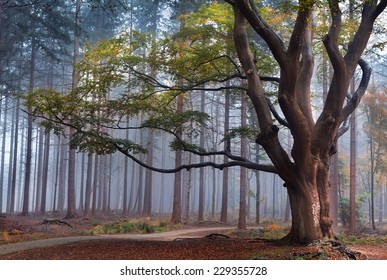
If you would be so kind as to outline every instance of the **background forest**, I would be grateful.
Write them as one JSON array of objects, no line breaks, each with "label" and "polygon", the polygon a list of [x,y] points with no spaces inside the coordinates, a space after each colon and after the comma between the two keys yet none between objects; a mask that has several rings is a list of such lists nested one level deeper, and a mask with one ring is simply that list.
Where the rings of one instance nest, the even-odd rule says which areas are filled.
[{"label": "background forest", "polygon": [[[169,216],[175,222],[212,221],[237,222],[242,207],[249,223],[259,224],[267,220],[290,221],[290,209],[286,190],[281,179],[275,174],[232,165],[223,150],[263,165],[269,163],[267,155],[253,140],[258,127],[253,109],[243,93],[244,80],[237,80],[239,67],[232,40],[233,17],[231,7],[221,1],[125,0],[79,0],[67,1],[45,0],[0,0],[0,213],[11,213],[51,215],[57,212],[69,217],[117,214],[125,216]],[[364,98],[347,123],[347,132],[339,139],[338,152],[332,159],[331,184],[332,219],[335,225],[349,226],[350,220],[356,220],[357,224],[375,228],[387,219],[386,141],[387,61],[385,45],[387,38],[386,26],[387,16],[385,12],[375,26],[365,57],[373,69],[371,83]],[[314,45],[316,78],[312,85],[312,101],[315,112],[319,112],[333,71],[322,44],[317,41]],[[270,101],[277,89],[276,80],[280,70],[260,38],[251,33],[251,44],[257,64],[269,82],[265,86]],[[285,39],[290,33],[292,7],[274,0],[265,2],[263,13],[270,16],[270,22]],[[352,17],[358,17],[359,10],[344,9],[346,24],[340,38],[343,42],[351,40],[353,27]],[[293,139],[284,125],[279,133],[281,142],[290,149]],[[314,20],[323,24],[329,16],[323,5]],[[327,28],[320,24],[314,31],[317,38],[323,36]],[[240,204],[241,189],[246,189],[246,204]],[[360,81],[358,73],[353,79],[353,89]],[[271,102],[274,113],[278,107],[273,98]],[[207,158],[199,157],[205,153]]]}]

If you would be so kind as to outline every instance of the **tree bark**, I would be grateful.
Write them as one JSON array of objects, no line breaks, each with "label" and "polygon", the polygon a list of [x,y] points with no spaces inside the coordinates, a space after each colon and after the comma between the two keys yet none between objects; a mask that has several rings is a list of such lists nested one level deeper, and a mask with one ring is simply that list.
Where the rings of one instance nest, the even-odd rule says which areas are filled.
[{"label": "tree bark", "polygon": [[350,205],[349,230],[352,234],[356,232],[356,191],[357,187],[356,156],[357,158],[356,151],[356,147],[357,143],[356,138],[356,110],[351,114],[350,127]]},{"label": "tree bark", "polygon": [[[202,167],[199,172],[199,196],[198,217],[198,221],[203,221],[204,219],[204,210],[205,192],[204,188],[205,180],[205,171]],[[204,148],[205,134],[205,129],[203,125],[201,125],[200,130],[200,146]],[[201,112],[205,113],[205,91],[201,91],[201,103],[200,108],[201,106]],[[202,156],[200,159],[200,163],[204,163],[204,159]]]},{"label": "tree bark", "polygon": [[45,136],[44,142],[43,163],[42,185],[41,197],[40,212],[43,216],[45,214],[46,208],[46,199],[47,195],[48,177],[49,161],[50,147],[50,133],[46,133]]},{"label": "tree bark", "polygon": [[44,146],[44,130],[42,127],[38,127],[37,130],[37,134],[39,135],[37,143],[37,160],[35,160],[35,165],[37,170],[36,175],[36,189],[33,193],[35,197],[35,205],[34,212],[39,213],[41,205],[42,183],[43,162]]},{"label": "tree bark", "polygon": [[92,185],[92,168],[93,170],[92,159],[93,159],[92,154],[88,154],[87,159],[87,165],[86,184],[85,191],[84,210],[84,215],[86,216],[89,214],[91,201]]},{"label": "tree bark", "polygon": [[[311,113],[310,86],[314,66],[312,48],[313,30],[310,26],[312,19],[311,14],[314,3],[306,0],[300,1],[297,16],[290,39],[286,44],[264,20],[253,1],[229,1],[234,10],[234,38],[237,54],[248,82],[248,94],[258,117],[260,132],[256,140],[265,150],[287,188],[292,214],[292,227],[286,239],[299,243],[305,243],[324,238],[333,238],[332,223],[329,214],[330,210],[329,195],[329,170],[330,158],[335,152],[340,126],[358,105],[368,85],[371,71],[368,65],[361,57],[370,37],[374,22],[387,6],[387,1],[365,1],[360,24],[344,56],[339,46],[339,38],[342,25],[342,16],[339,1],[328,1],[331,14],[331,25],[323,42],[334,71],[322,112],[315,123]],[[280,144],[278,137],[279,129],[273,122],[269,106],[265,100],[265,94],[252,55],[246,29],[247,22],[267,44],[280,67],[280,74],[278,94],[278,102],[294,140],[291,160]],[[359,87],[344,107],[350,81],[358,64],[362,70],[363,74]]]},{"label": "tree bark", "polygon": [[[240,192],[239,211],[238,228],[243,230],[247,228],[246,222],[247,212],[247,207],[246,203],[247,195],[247,170],[245,167],[241,167],[240,172]],[[245,93],[242,93],[241,100],[241,127],[242,129],[247,127],[247,102],[246,98]],[[241,135],[241,157],[246,158],[248,153],[247,140],[246,136]]]},{"label": "tree bark", "polygon": [[100,157],[97,155],[95,155],[94,158],[94,166],[93,185],[92,204],[92,216],[95,216],[97,208],[97,197],[98,189],[100,182],[98,182],[98,175],[100,171],[99,163],[100,161]]},{"label": "tree bark", "polygon": [[[66,218],[71,218],[75,217],[76,213],[76,195],[75,184],[76,182],[75,177],[76,151],[70,145],[69,150],[69,160],[68,165],[69,163],[68,176],[68,198],[67,203],[68,201],[67,209]],[[78,30],[80,22],[80,17],[81,1],[77,0],[76,3],[75,20],[74,43],[73,63],[72,84],[72,90],[74,90],[78,83],[78,72],[76,66],[78,60],[79,52],[79,34]],[[70,138],[76,131],[72,128],[70,128]]]},{"label": "tree bark", "polygon": [[[27,119],[27,138],[26,151],[25,172],[24,193],[22,215],[28,215],[29,209],[29,202],[30,186],[31,172],[32,150],[32,142],[33,126],[32,107],[28,106],[27,110],[28,114]],[[35,65],[37,48],[36,43],[36,39],[32,37],[31,46],[30,74],[29,90],[31,91],[34,89],[35,79]]]},{"label": "tree bark", "polygon": [[[4,127],[3,125],[2,142],[1,147],[1,151],[0,176],[0,213],[2,213],[3,205],[3,193],[4,179],[4,175],[5,165],[4,167],[5,159],[5,152],[7,128],[8,107],[9,97],[5,97],[5,103],[4,108],[5,106],[5,112],[3,121]],[[2,111],[1,107],[2,103],[1,101],[0,103],[0,111]]]},{"label": "tree bark", "polygon": [[[180,170],[179,172],[175,173],[174,184],[173,203],[173,207],[171,221],[174,223],[181,223],[182,208],[181,203],[181,181],[182,175]],[[183,94],[179,94],[177,98],[177,113],[179,113],[183,112],[183,105],[184,100],[183,98]],[[176,150],[175,155],[175,166],[177,167],[182,165],[182,151],[180,150]],[[182,127],[178,128],[176,134],[179,139],[182,139]]]},{"label": "tree bark", "polygon": [[15,181],[16,181],[17,156],[18,152],[18,138],[19,130],[18,132],[19,124],[19,112],[20,102],[19,98],[15,98],[15,107],[13,111],[12,126],[12,133],[10,141],[11,141],[11,149],[12,153],[10,154],[9,167],[9,177],[10,175],[8,186],[8,190],[6,210],[8,212],[10,212],[11,199],[12,197],[14,202],[14,197],[16,185]]},{"label": "tree bark", "polygon": [[[153,182],[153,174],[152,170],[146,169],[145,174],[144,200],[143,215],[148,216],[152,215],[151,214],[152,208],[152,204]],[[151,129],[148,130],[147,141],[147,150],[148,152],[146,157],[146,161],[149,166],[153,166],[154,148],[154,131]]]},{"label": "tree bark", "polygon": [[[227,168],[223,170],[222,194],[222,200],[220,220],[223,223],[227,223],[228,217],[228,200],[229,178],[229,172],[228,168]],[[230,125],[229,126],[230,119],[229,121],[230,115],[230,95],[229,90],[227,90],[225,96],[225,105],[224,128],[224,136],[225,134],[224,149],[226,151],[230,151],[231,147],[230,146],[230,140],[228,136]],[[225,156],[224,155],[223,160],[227,164],[228,158],[229,157]],[[230,86],[230,82],[226,82],[226,86]]]}]

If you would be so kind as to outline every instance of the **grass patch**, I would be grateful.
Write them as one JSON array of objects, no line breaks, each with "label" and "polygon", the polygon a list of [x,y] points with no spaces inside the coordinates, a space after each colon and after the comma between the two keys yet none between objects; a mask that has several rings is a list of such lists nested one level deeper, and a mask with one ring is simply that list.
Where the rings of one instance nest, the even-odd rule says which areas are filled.
[{"label": "grass patch", "polygon": [[122,221],[118,221],[113,223],[105,224],[99,224],[94,226],[91,230],[91,234],[111,234],[132,233],[136,233],[147,234],[151,233],[164,232],[169,230],[169,224],[164,221],[153,221],[131,220],[124,220]]},{"label": "grass patch", "polygon": [[338,236],[339,240],[348,245],[374,245],[372,246],[383,244],[387,244],[387,235],[362,235],[364,236],[348,235],[342,234]]},{"label": "grass patch", "polygon": [[253,238],[274,239],[280,239],[284,237],[289,231],[289,229],[288,225],[285,225],[277,223],[265,223],[262,228],[252,230],[251,233],[251,237]]}]

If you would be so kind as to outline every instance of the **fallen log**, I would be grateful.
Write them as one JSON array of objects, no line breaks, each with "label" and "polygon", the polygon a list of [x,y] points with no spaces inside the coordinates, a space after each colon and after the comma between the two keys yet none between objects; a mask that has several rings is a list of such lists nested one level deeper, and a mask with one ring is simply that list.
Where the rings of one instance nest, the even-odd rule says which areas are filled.
[{"label": "fallen log", "polygon": [[59,219],[49,218],[45,218],[41,223],[41,225],[46,225],[47,229],[49,225],[62,225],[67,226],[71,228],[73,228],[74,227],[70,224],[66,222]]}]

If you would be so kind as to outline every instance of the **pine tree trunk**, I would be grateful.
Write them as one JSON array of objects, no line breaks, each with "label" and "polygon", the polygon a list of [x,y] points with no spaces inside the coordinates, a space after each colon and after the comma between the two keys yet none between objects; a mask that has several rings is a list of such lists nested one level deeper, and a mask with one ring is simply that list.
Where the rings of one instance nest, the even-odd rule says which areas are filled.
[{"label": "pine tree trunk", "polygon": [[[247,228],[246,223],[246,215],[247,217],[246,209],[247,187],[247,170],[245,167],[241,167],[240,172],[240,194],[239,211],[238,228],[243,230]],[[245,93],[242,93],[241,102],[241,127],[246,129],[247,125],[247,102],[246,98]],[[244,135],[241,138],[241,155],[243,158],[247,158],[248,150],[247,144],[247,139]]]},{"label": "pine tree trunk", "polygon": [[46,199],[47,195],[48,177],[49,161],[50,149],[50,133],[46,133],[44,141],[45,141],[44,145],[43,164],[42,180],[41,201],[40,208],[40,212],[43,216],[44,215],[46,210]]},{"label": "pine tree trunk", "polygon": [[109,184],[108,180],[109,166],[109,161],[108,159],[109,155],[104,155],[103,158],[104,162],[103,177],[103,192],[102,211],[104,215],[105,213],[105,216],[108,212],[108,201],[110,200],[109,197]]},{"label": "pine tree trunk", "polygon": [[[203,221],[204,219],[204,207],[205,193],[204,189],[205,179],[205,171],[202,167],[199,172],[199,196],[198,217],[198,221]],[[205,135],[205,127],[202,125],[200,128],[200,147],[204,147]],[[201,112],[205,113],[205,91],[201,91]],[[202,156],[200,159],[200,163],[204,163],[204,159]]]},{"label": "pine tree trunk", "polygon": [[97,203],[98,183],[98,175],[100,171],[99,163],[100,159],[101,158],[97,155],[95,155],[94,169],[93,181],[93,185],[92,204],[92,216],[95,216],[96,213]]},{"label": "pine tree trunk", "polygon": [[86,180],[85,195],[84,214],[86,216],[89,214],[91,201],[92,185],[92,175],[93,165],[92,163],[93,159],[92,154],[88,154],[87,161],[87,169]]},{"label": "pine tree trunk", "polygon": [[[75,185],[76,181],[75,177],[76,163],[76,152],[70,145],[69,150],[69,158],[68,165],[69,163],[68,176],[68,198],[67,203],[68,201],[67,209],[66,218],[71,218],[75,217],[76,213],[76,189]],[[78,29],[80,22],[80,15],[81,1],[77,0],[76,3],[75,20],[74,45],[73,62],[72,85],[72,90],[74,90],[78,83],[78,71],[76,65],[78,60],[79,52],[79,40]],[[70,138],[75,133],[75,129],[70,127]]]},{"label": "pine tree trunk", "polygon": [[[146,169],[145,174],[145,181],[144,196],[144,200],[143,215],[147,216],[151,216],[152,206],[152,198],[153,173],[150,169]],[[146,161],[148,166],[153,166],[154,148],[154,131],[151,129],[148,130],[147,149],[148,153],[147,154]]]},{"label": "pine tree trunk", "polygon": [[[174,223],[181,223],[182,210],[181,201],[181,181],[182,175],[180,170],[179,172],[175,173],[174,183],[173,204],[172,214],[171,221]],[[177,113],[179,113],[183,112],[183,104],[184,100],[183,98],[183,94],[179,94],[177,98]],[[182,151],[180,150],[176,150],[175,155],[175,166],[177,167],[182,165]],[[182,139],[182,128],[178,128],[176,134],[179,138],[180,139]]]},{"label": "pine tree trunk", "polygon": [[[32,107],[28,106],[27,110],[28,114],[27,119],[27,137],[25,167],[24,195],[23,200],[23,204],[22,215],[28,215],[29,209],[30,182],[31,178],[31,172],[32,150],[32,142],[33,126]],[[35,65],[37,48],[36,47],[36,39],[32,37],[31,48],[30,73],[29,89],[31,92],[34,88],[35,80]]]},{"label": "pine tree trunk", "polygon": [[9,170],[8,175],[9,173],[8,186],[8,191],[6,208],[6,212],[9,212],[11,196],[12,191],[13,179],[14,167],[16,167],[15,161],[16,163],[17,159],[17,149],[18,147],[16,141],[15,143],[15,139],[18,135],[18,130],[15,129],[18,128],[18,121],[19,121],[17,116],[19,115],[18,110],[19,112],[19,100],[17,97],[14,102],[15,102],[15,107],[13,110],[12,120],[11,133],[10,144],[11,142],[9,161]]},{"label": "pine tree trunk", "polygon": [[[2,142],[1,147],[1,151],[0,176],[0,213],[4,212],[3,211],[3,193],[4,179],[4,175],[5,165],[4,167],[5,159],[5,150],[7,133],[7,129],[8,121],[7,123],[8,109],[8,105],[9,97],[5,97],[5,110],[3,122],[4,126],[3,125]],[[0,102],[0,106],[2,105],[2,102]],[[2,111],[1,107],[0,107],[0,111]]]},{"label": "pine tree trunk", "polygon": [[85,183],[85,174],[87,171],[85,173],[85,160],[86,156],[85,153],[82,153],[81,158],[81,177],[80,181],[79,198],[78,210],[83,210],[84,205],[84,201],[85,187],[84,189]]},{"label": "pine tree trunk", "polygon": [[123,192],[123,215],[127,215],[129,211],[128,212],[129,207],[128,198],[128,191],[129,187],[128,178],[129,171],[128,170],[128,166],[129,158],[125,156],[124,163],[124,173]]},{"label": "pine tree trunk", "polygon": [[[228,217],[228,200],[229,178],[229,172],[228,168],[227,168],[223,170],[222,195],[222,200],[220,220],[223,223],[227,223]],[[226,91],[225,100],[225,104],[224,127],[224,132],[226,139],[224,142],[224,149],[225,151],[229,151],[231,149],[230,144],[231,146],[230,140],[227,136],[229,132],[229,128],[230,106],[230,94],[228,90]],[[228,161],[228,157],[224,155],[223,160],[226,164]],[[226,85],[227,86],[231,85],[230,84],[229,80]]]},{"label": "pine tree trunk", "polygon": [[37,144],[37,163],[36,161],[37,167],[36,185],[35,198],[35,213],[39,213],[41,206],[42,179],[43,165],[44,144],[44,128],[40,127],[37,128],[37,133],[39,136]]},{"label": "pine tree trunk", "polygon": [[356,143],[357,145],[356,136],[356,110],[351,114],[350,127],[350,204],[349,231],[354,234],[356,230],[356,194],[357,184],[356,167],[357,169],[356,162]]}]

